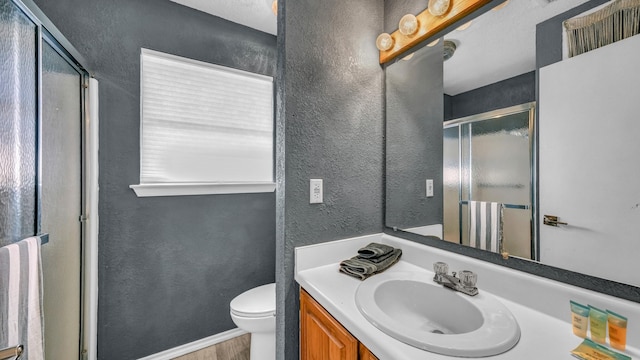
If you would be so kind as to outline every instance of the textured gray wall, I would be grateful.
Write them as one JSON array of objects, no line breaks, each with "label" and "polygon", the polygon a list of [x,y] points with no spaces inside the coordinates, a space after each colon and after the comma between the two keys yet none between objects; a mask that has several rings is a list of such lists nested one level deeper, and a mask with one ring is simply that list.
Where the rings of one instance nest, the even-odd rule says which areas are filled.
[{"label": "textured gray wall", "polygon": [[535,70],[505,80],[463,93],[449,97],[451,102],[450,113],[445,115],[445,120],[455,119],[521,104],[534,101],[536,100],[535,84],[536,74]]},{"label": "textured gray wall", "polygon": [[[277,131],[280,136],[277,150],[278,200],[277,265],[276,276],[278,289],[277,308],[278,359],[298,359],[298,287],[294,281],[294,247],[383,231],[383,164],[384,160],[383,71],[379,63],[375,40],[382,30],[383,18],[383,0],[295,0],[280,3],[279,34],[279,90],[277,104]],[[309,178],[322,178],[324,182],[324,204],[309,204]]]},{"label": "textured gray wall", "polygon": [[[408,228],[443,223],[443,163],[442,152],[443,144],[442,125],[444,113],[443,82],[443,46],[441,42],[433,47],[424,47],[416,52],[410,60],[400,60],[386,67],[386,213],[385,221],[386,226],[404,229]],[[434,179],[434,197],[426,197],[426,179]]]},{"label": "textured gray wall", "polygon": [[449,120],[453,118],[453,114],[452,103],[453,101],[452,96],[450,96],[446,94],[444,94],[444,121]]},{"label": "textured gray wall", "polygon": [[36,0],[37,4],[87,60],[88,66],[100,83],[100,199],[98,355],[100,359],[134,359],[206,337],[235,327],[228,313],[228,304],[234,296],[252,287],[274,281],[275,251],[275,197],[273,193],[257,194],[138,198],[128,186],[139,182],[139,55],[142,47],[268,75],[275,75],[276,40],[274,36],[247,28],[168,1],[146,0],[60,0],[54,1]]}]

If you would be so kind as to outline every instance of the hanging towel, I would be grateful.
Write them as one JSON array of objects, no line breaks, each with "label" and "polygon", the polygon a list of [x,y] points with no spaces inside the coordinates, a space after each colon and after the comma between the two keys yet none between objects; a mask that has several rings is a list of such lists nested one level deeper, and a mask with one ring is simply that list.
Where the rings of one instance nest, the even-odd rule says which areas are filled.
[{"label": "hanging towel", "polygon": [[488,250],[496,253],[501,252],[502,243],[503,221],[503,214],[504,204],[493,202],[469,201],[469,207],[470,213],[469,220],[469,234],[470,246],[476,248],[484,250]]},{"label": "hanging towel", "polygon": [[358,250],[358,255],[349,259],[341,261],[339,270],[346,274],[357,278],[363,280],[373,275],[384,271],[396,263],[402,255],[402,250],[385,245],[376,243],[372,243]]},{"label": "hanging towel", "polygon": [[13,244],[0,248],[0,348],[6,348],[21,345],[25,346],[21,360],[39,360],[44,359],[44,353],[42,299],[42,275],[40,245],[40,238],[32,237]]}]

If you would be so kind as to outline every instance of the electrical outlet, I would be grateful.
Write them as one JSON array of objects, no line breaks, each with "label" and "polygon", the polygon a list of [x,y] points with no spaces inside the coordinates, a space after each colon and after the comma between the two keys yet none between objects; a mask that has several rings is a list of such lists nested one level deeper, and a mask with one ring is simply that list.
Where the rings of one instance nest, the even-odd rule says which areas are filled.
[{"label": "electrical outlet", "polygon": [[429,197],[433,197],[434,195],[434,184],[432,179],[427,179],[426,182],[426,196]]},{"label": "electrical outlet", "polygon": [[309,199],[310,204],[314,204],[323,203],[323,180],[321,179],[310,179],[310,201]]}]

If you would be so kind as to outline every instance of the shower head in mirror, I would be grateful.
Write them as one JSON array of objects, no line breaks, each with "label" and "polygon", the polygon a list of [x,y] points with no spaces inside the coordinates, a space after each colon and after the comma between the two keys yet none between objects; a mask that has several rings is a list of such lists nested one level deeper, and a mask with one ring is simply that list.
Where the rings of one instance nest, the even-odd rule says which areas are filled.
[{"label": "shower head in mirror", "polygon": [[451,58],[454,54],[457,48],[456,44],[452,41],[448,40],[445,40],[443,44],[443,57],[445,61]]}]

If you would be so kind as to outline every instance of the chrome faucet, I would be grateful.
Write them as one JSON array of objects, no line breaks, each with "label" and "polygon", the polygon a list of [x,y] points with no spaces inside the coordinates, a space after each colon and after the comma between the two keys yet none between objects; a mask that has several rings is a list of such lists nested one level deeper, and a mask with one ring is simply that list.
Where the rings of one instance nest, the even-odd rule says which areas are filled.
[{"label": "chrome faucet", "polygon": [[457,276],[456,272],[452,272],[452,274],[448,274],[448,265],[443,262],[437,262],[433,264],[435,275],[433,281],[453,290],[458,291],[471,296],[474,296],[478,294],[478,290],[476,286],[477,275],[471,271],[465,270],[460,271],[460,277]]}]

